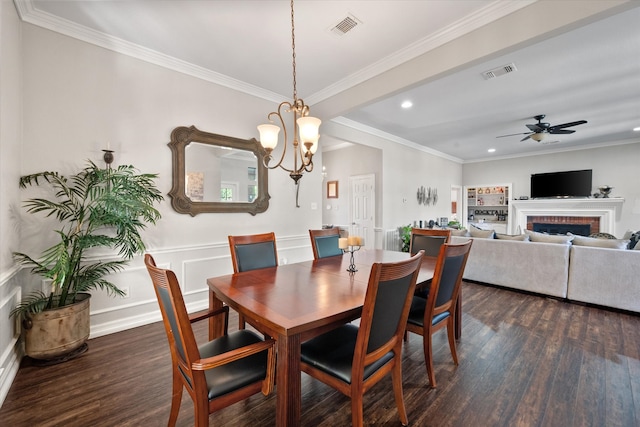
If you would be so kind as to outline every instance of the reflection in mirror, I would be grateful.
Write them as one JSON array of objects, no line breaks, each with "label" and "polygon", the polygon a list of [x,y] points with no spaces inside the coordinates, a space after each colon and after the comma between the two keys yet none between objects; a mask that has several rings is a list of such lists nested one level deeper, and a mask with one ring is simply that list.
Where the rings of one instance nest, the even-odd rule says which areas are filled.
[{"label": "reflection in mirror", "polygon": [[193,215],[203,212],[247,212],[254,215],[267,209],[269,200],[266,168],[261,160],[265,153],[260,144],[254,139],[246,140],[203,132],[192,126],[175,128],[172,133],[169,145],[173,153],[173,187],[169,194],[172,199],[172,205],[176,211]]},{"label": "reflection in mirror", "polygon": [[255,154],[249,151],[226,147],[213,146],[197,142],[193,142],[185,147],[185,194],[193,202],[243,202],[250,203],[254,201],[257,194],[257,178],[256,174],[257,162]]}]

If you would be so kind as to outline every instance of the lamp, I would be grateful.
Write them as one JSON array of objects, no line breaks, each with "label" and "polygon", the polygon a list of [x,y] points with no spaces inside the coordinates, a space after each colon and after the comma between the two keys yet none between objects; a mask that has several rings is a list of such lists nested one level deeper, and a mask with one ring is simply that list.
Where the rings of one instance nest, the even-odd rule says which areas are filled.
[{"label": "lamp", "polygon": [[533,133],[531,136],[532,139],[538,142],[542,141],[546,136],[546,133],[544,132],[539,132],[537,133]]},{"label": "lamp", "polygon": [[[313,163],[312,158],[316,151],[318,146],[320,120],[309,115],[309,108],[302,99],[297,98],[296,78],[294,8],[294,1],[291,0],[291,21],[293,80],[293,102],[285,101],[280,103],[277,110],[268,114],[269,123],[279,122],[280,126],[273,124],[262,124],[257,127],[260,134],[260,142],[267,152],[262,161],[266,168],[273,169],[279,167],[288,172],[291,177],[295,182],[297,188],[299,181],[305,171],[310,173],[313,169]],[[282,113],[293,113],[293,165],[290,169],[283,165],[288,143],[288,134]],[[284,130],[284,145],[281,157],[275,165],[268,165],[273,158],[272,153],[278,143],[280,127]]]}]

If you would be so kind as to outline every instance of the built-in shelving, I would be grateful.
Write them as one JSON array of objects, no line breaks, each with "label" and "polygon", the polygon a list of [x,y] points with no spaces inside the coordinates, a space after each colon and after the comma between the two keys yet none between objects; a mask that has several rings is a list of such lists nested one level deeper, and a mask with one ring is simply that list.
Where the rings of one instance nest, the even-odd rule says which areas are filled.
[{"label": "built-in shelving", "polygon": [[465,209],[466,215],[465,223],[467,226],[472,225],[485,229],[493,229],[500,233],[506,233],[510,228],[510,204],[511,184],[470,186],[465,187],[466,201]]}]

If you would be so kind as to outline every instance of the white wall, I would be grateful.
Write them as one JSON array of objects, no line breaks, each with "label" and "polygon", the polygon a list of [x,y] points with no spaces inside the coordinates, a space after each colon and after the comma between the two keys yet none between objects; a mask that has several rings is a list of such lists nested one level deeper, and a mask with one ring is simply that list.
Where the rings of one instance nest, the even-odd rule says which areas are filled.
[{"label": "white wall", "polygon": [[[82,166],[87,158],[100,162],[102,149],[108,145],[115,150],[115,164],[133,164],[142,171],[159,174],[158,186],[165,195],[171,188],[171,152],[167,145],[173,127],[194,125],[202,130],[242,138],[257,137],[256,125],[276,106],[270,102],[222,87],[30,25],[24,24],[24,107],[25,117],[22,174],[54,169],[68,172]],[[159,255],[159,262],[175,270],[193,301],[203,305],[207,302],[205,278],[231,272],[227,235],[273,231],[277,234],[280,257],[291,260],[312,258],[307,229],[321,225],[321,210],[311,210],[311,203],[321,204],[321,174],[317,172],[301,178],[304,188],[300,195],[300,208],[296,208],[293,182],[285,171],[269,171],[270,206],[267,212],[253,216],[246,214],[201,214],[195,217],[173,212],[168,197],[160,206],[162,219],[157,226],[150,228],[143,234],[150,253]],[[135,314],[141,323],[157,315],[153,292],[145,271],[139,265],[113,280],[131,285],[130,299],[110,299],[97,294],[92,300],[92,337],[128,326],[130,312]],[[37,222],[22,235],[20,250],[31,252],[51,241],[52,233],[42,233]]]},{"label": "white wall", "polygon": [[598,193],[597,188],[602,185],[609,185],[614,187],[610,197],[623,197],[625,200],[620,217],[616,219],[615,235],[620,239],[627,230],[637,231],[640,227],[640,188],[635,177],[640,161],[640,136],[637,143],[611,146],[586,150],[572,151],[528,157],[465,164],[463,168],[463,183],[467,186],[472,186],[477,184],[506,183],[513,183],[513,197],[530,196],[530,174],[571,170],[593,169],[593,193]]},{"label": "white wall", "polygon": [[[371,174],[375,175],[375,187],[379,195],[381,186],[383,173],[382,168],[382,150],[365,146],[360,144],[354,144],[344,148],[323,152],[323,164],[326,168],[326,177],[323,186],[323,224],[330,224],[342,226],[348,226],[350,222],[350,197],[349,178],[353,176]],[[338,198],[327,199],[327,181],[338,181]],[[379,227],[382,222],[382,202],[376,194],[376,221],[373,227]]]},{"label": "white wall", "polygon": [[[388,141],[381,137],[355,129],[346,125],[333,122],[324,127],[325,132],[336,139],[380,149],[382,161],[382,179],[380,185],[376,181],[376,202],[382,211],[376,225],[384,230],[391,229],[418,221],[450,216],[451,200],[451,185],[462,185],[462,164],[432,154],[417,146],[412,147]],[[437,188],[439,199],[437,204],[427,206],[418,204],[417,191],[420,186]]]},{"label": "white wall", "polygon": [[[31,192],[18,190],[17,182],[20,175],[48,170],[70,173],[83,166],[88,158],[101,163],[103,149],[109,145],[115,152],[115,164],[133,164],[143,172],[159,174],[158,185],[165,196],[171,187],[171,150],[167,147],[173,127],[194,125],[202,130],[242,138],[257,137],[256,124],[261,123],[268,112],[278,107],[274,103],[169,70],[18,21],[13,4],[0,1],[2,16],[2,73],[0,77],[2,140],[2,176],[0,225],[2,233],[0,313],[0,389],[3,399],[17,369],[20,355],[12,322],[8,321],[8,313],[24,293],[42,286],[41,280],[24,271],[17,275],[10,252],[21,251],[35,255],[53,242],[54,236],[43,217],[25,214],[19,205]],[[159,207],[163,217],[157,225],[142,233],[150,251],[161,266],[173,269],[181,281],[190,311],[202,308],[209,302],[206,278],[232,272],[227,235],[275,231],[281,262],[293,262],[312,258],[307,229],[321,226],[321,209],[311,209],[312,204],[321,205],[322,175],[318,172],[304,176],[299,208],[295,207],[295,188],[287,173],[279,170],[269,172],[270,208],[263,214],[201,214],[194,217],[173,212],[168,197]],[[100,292],[94,294],[91,304],[91,337],[107,334],[160,319],[152,287],[141,258],[137,257],[125,271],[112,278],[116,284],[129,287],[130,298],[111,298]],[[22,110],[26,119],[21,124]]]},{"label": "white wall", "polygon": [[18,270],[13,264],[10,248],[18,246],[19,234],[16,210],[19,203],[18,181],[20,174],[20,147],[22,127],[22,112],[21,99],[22,79],[20,33],[20,22],[12,2],[0,1],[0,239],[1,243],[0,248],[0,403],[4,400],[19,366],[20,348],[15,323],[9,319],[9,313],[20,299],[21,288],[18,283]]}]

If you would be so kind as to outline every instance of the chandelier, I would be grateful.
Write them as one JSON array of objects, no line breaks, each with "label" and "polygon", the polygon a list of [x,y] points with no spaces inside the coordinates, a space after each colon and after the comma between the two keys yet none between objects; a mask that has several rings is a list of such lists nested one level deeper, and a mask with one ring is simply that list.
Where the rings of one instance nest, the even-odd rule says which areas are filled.
[{"label": "chandelier", "polygon": [[[297,98],[296,76],[295,32],[294,19],[294,1],[291,0],[291,25],[293,80],[293,102],[285,101],[280,103],[277,110],[268,114],[268,119],[271,124],[262,124],[257,127],[260,134],[260,143],[266,149],[266,154],[263,158],[264,166],[272,170],[279,167],[288,172],[298,188],[300,178],[304,172],[311,172],[313,168],[313,162],[312,158],[316,151],[318,146],[320,120],[309,115],[309,108],[302,99]],[[282,113],[293,113],[293,139],[292,143],[293,159],[293,165],[290,169],[283,164],[289,143],[289,136]],[[272,153],[278,143],[281,126],[283,130],[284,144],[281,156],[278,162],[272,165],[269,164],[273,159]],[[280,126],[272,123],[277,122]]]}]

